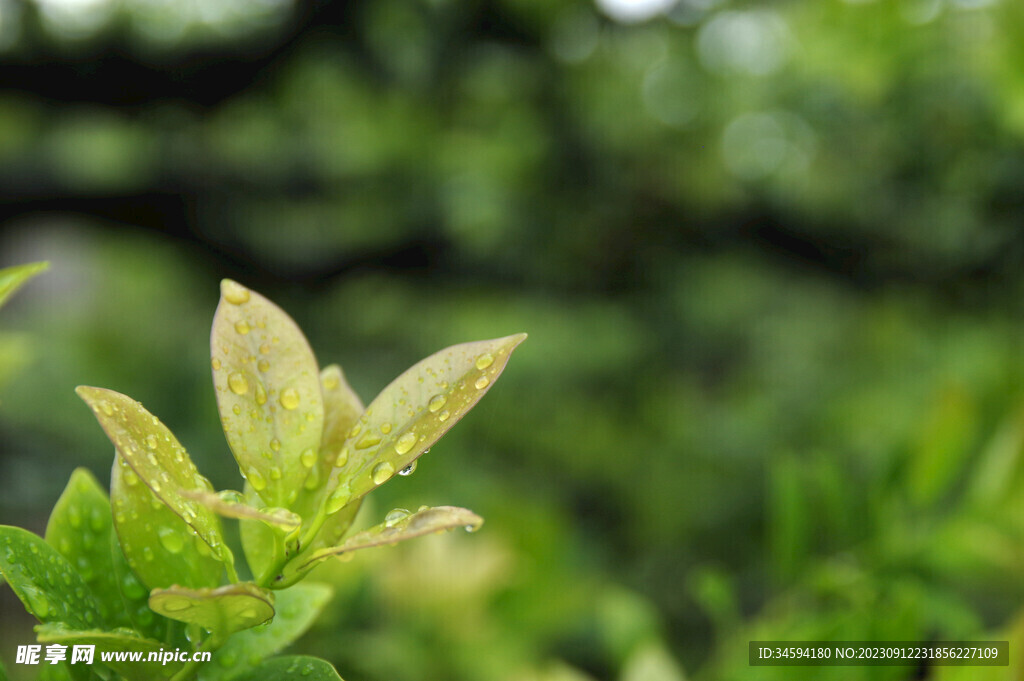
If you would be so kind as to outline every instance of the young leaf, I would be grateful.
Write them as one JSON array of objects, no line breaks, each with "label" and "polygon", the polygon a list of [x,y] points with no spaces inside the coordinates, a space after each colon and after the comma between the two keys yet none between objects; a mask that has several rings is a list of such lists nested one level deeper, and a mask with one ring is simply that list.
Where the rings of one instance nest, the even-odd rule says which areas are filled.
[{"label": "young leaf", "polygon": [[[321,385],[324,397],[325,417],[321,455],[314,474],[307,478],[306,493],[301,500],[309,504],[302,506],[306,517],[314,517],[317,506],[317,493],[326,481],[331,470],[337,454],[342,448],[349,432],[364,409],[361,401],[348,384],[340,367],[332,364],[321,372]],[[308,552],[338,544],[353,522],[362,503],[358,500],[347,505],[340,511],[326,518],[313,540],[304,549]],[[314,478],[319,487],[310,485]]]},{"label": "young leaf", "polygon": [[0,525],[0,572],[29,612],[42,622],[62,622],[75,626],[88,628],[100,625],[101,616],[93,595],[81,577],[61,555],[41,538],[21,528]]},{"label": "young leaf", "polygon": [[156,589],[151,592],[149,603],[152,610],[169,618],[190,624],[195,624],[212,632],[215,637],[222,639],[236,632],[244,630],[265,622],[274,616],[274,597],[272,593],[251,583],[238,583],[214,589],[191,589],[174,586],[164,589]]},{"label": "young leaf", "polygon": [[331,588],[323,584],[304,582],[276,592],[275,615],[271,622],[238,633],[231,637],[225,645],[213,655],[212,664],[202,667],[199,676],[200,681],[229,681],[266,658],[276,653],[301,636],[312,624],[331,596]]},{"label": "young leaf", "polygon": [[229,568],[233,563],[233,556],[224,542],[218,517],[202,505],[183,496],[182,490],[213,491],[213,486],[198,471],[185,450],[167,427],[135,400],[111,390],[82,386],[75,390],[92,410],[121,457],[157,497],[176,514],[182,518]]},{"label": "young leaf", "polygon": [[109,546],[111,552],[112,572],[116,582],[125,614],[136,631],[150,638],[159,638],[166,633],[168,621],[152,612],[148,605],[148,591],[130,567],[122,551],[116,532],[112,530]]},{"label": "young leaf", "polygon": [[120,605],[120,596],[113,570],[110,542],[112,527],[111,506],[106,494],[91,473],[83,468],[78,468],[72,474],[67,486],[52,510],[45,532],[45,540],[75,567],[94,595],[104,623],[110,626],[129,626],[131,622]]},{"label": "young leaf", "polygon": [[302,518],[296,514],[284,508],[258,508],[248,505],[243,500],[242,493],[232,490],[226,490],[218,493],[206,491],[182,491],[183,496],[198,502],[218,515],[231,518],[256,520],[286,532],[290,532],[298,528],[302,522]]},{"label": "young leaf", "polygon": [[[257,521],[241,519],[239,523],[240,536],[247,563],[254,576],[258,582],[264,583],[263,578],[276,559],[276,554],[282,549],[280,535],[264,523]],[[257,504],[262,501],[250,483],[246,482],[244,488],[244,498],[249,505]]]},{"label": "young leaf", "polygon": [[221,283],[221,299],[215,315],[211,336],[211,358],[216,396],[226,438],[242,473],[268,506],[292,507],[311,469],[304,462],[315,462],[318,456],[324,413],[316,360],[302,331],[287,314],[264,297],[230,280]]},{"label": "young leaf", "polygon": [[124,556],[141,582],[149,589],[179,584],[191,587],[211,587],[220,584],[224,564],[210,552],[208,545],[197,536],[184,520],[161,501],[140,479],[120,455],[116,455],[111,475],[111,495],[114,511],[114,524]]},{"label": "young leaf", "polygon": [[327,558],[362,549],[394,544],[401,541],[456,528],[464,528],[468,531],[476,531],[484,522],[482,518],[468,509],[449,506],[423,507],[414,513],[394,516],[391,513],[385,522],[352,536],[338,546],[319,550],[312,553],[305,562],[300,564],[298,570],[303,571],[309,569]]},{"label": "young leaf", "polygon": [[169,679],[183,667],[183,663],[169,661],[165,664],[159,661],[146,661],[150,653],[161,653],[166,646],[162,642],[140,637],[134,630],[122,628],[109,631],[97,630],[81,630],[58,624],[44,624],[36,627],[37,639],[42,644],[58,643],[69,646],[80,645],[95,645],[94,663],[99,663],[102,653],[107,652],[142,653],[141,661],[117,661],[113,659],[102,663],[128,681],[152,681],[156,679]]},{"label": "young leaf", "polygon": [[2,306],[13,293],[20,288],[23,284],[36,275],[49,268],[49,262],[39,262],[37,263],[26,264],[9,267],[0,270],[0,306]]},{"label": "young leaf", "polygon": [[398,377],[375,398],[355,424],[337,458],[326,489],[325,510],[329,515],[360,498],[411,464],[470,410],[494,383],[504,368],[512,351],[526,338],[526,333],[513,336],[452,346],[421,361]]},{"label": "young leaf", "polygon": [[303,681],[344,681],[330,663],[322,659],[305,656],[284,656],[271,659],[235,678],[235,681],[295,681],[299,678]]}]

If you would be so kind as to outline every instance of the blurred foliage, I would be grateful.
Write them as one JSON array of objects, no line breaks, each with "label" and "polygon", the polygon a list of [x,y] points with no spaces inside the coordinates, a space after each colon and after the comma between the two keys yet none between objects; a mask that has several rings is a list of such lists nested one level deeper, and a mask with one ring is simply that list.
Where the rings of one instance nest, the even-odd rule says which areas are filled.
[{"label": "blurred foliage", "polygon": [[[459,340],[530,332],[513,372],[410,478],[383,490],[380,509],[452,500],[489,519],[473,543],[442,537],[320,570],[341,589],[329,619],[304,643],[352,679],[538,680],[605,679],[748,679],[747,640],[1013,637],[1014,667],[985,671],[994,679],[1019,678],[1024,554],[1024,363],[1020,314],[1024,161],[1024,4],[1007,0],[600,0],[477,0],[277,1],[1,0],[0,13],[0,205],[5,263],[49,258],[54,270],[11,302],[1,322],[31,337],[37,362],[2,389],[1,517],[36,528],[76,461],[101,470],[110,459],[71,390],[82,382],[134,394],[167,421],[219,487],[232,475],[204,371],[210,292],[224,275],[258,288],[293,313],[326,364],[338,361],[360,394],[373,394],[413,360]],[[756,678],[983,678],[979,670],[758,668]]]}]

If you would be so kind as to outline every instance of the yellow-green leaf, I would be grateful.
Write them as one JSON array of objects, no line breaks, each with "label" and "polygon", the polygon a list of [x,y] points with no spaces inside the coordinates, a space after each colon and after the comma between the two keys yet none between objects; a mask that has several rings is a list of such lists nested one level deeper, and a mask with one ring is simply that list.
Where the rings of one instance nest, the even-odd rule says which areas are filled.
[{"label": "yellow-green leaf", "polygon": [[210,550],[207,544],[173,511],[145,485],[120,455],[116,455],[111,475],[111,495],[114,512],[114,524],[122,551],[131,569],[143,584],[150,589],[178,584],[193,587],[211,587],[220,584],[224,565]]},{"label": "yellow-green leaf", "polygon": [[233,565],[233,556],[223,540],[219,519],[216,514],[200,504],[181,495],[183,490],[213,491],[213,486],[198,471],[185,450],[167,427],[135,400],[111,390],[81,386],[75,390],[92,410],[120,456],[145,484],[169,509],[182,518],[209,547],[216,556],[228,566]]},{"label": "yellow-green leaf", "polygon": [[392,511],[384,522],[350,537],[339,546],[322,549],[312,553],[305,562],[300,564],[298,570],[303,571],[313,567],[318,563],[328,558],[363,549],[387,545],[433,533],[459,528],[463,528],[469,531],[476,531],[484,522],[482,518],[468,509],[449,506],[422,507],[414,513],[406,513],[399,511]]},{"label": "yellow-green leaf", "polygon": [[94,627],[100,625],[101,617],[92,592],[66,559],[40,537],[21,528],[8,526],[0,526],[0,573],[29,612],[41,622],[62,622],[77,627]]},{"label": "yellow-green leaf", "polygon": [[277,652],[298,638],[311,626],[330,597],[332,590],[325,584],[302,582],[287,589],[275,592],[275,615],[272,621],[236,634],[230,638],[226,644],[213,655],[213,663],[202,668],[199,675],[200,681],[228,681]]},{"label": "yellow-green leaf", "polygon": [[76,570],[94,594],[104,623],[110,626],[129,626],[131,623],[121,606],[118,587],[114,574],[110,546],[112,519],[109,499],[92,474],[84,468],[78,468],[72,474],[64,491],[51,512],[45,534],[45,541],[55,548]]},{"label": "yellow-green leaf", "polygon": [[325,511],[329,515],[352,503],[408,467],[470,410],[493,385],[505,367],[512,351],[527,337],[525,333],[497,339],[466,343],[449,347],[421,361],[399,376],[374,399],[352,428],[335,462],[325,493]]},{"label": "yellow-green leaf", "polygon": [[251,583],[237,583],[213,589],[190,589],[176,586],[152,591],[149,599],[150,609],[171,619],[199,626],[212,632],[220,640],[234,633],[253,627],[269,620],[274,616],[274,597],[272,593]]},{"label": "yellow-green leaf", "polygon": [[24,264],[0,269],[0,306],[2,306],[12,294],[20,288],[23,284],[36,275],[49,268],[49,262],[38,262],[36,263]]},{"label": "yellow-green leaf", "polygon": [[292,508],[312,467],[303,466],[303,462],[317,460],[323,426],[324,412],[316,360],[302,331],[285,312],[264,297],[230,280],[224,280],[211,334],[211,358],[216,396],[226,438],[242,473],[268,506]]},{"label": "yellow-green leaf", "polygon": [[256,520],[289,533],[298,528],[302,522],[302,517],[287,509],[266,507],[257,508],[244,502],[242,493],[234,490],[225,490],[221,492],[215,492],[195,490],[182,491],[183,496],[198,502],[220,516],[238,519]]},{"label": "yellow-green leaf", "polygon": [[116,531],[112,531],[110,546],[112,565],[112,572],[117,584],[126,617],[130,620],[134,629],[141,634],[153,638],[158,638],[166,635],[168,620],[152,612],[148,605],[148,590],[131,569],[121,548]]},{"label": "yellow-green leaf", "polygon": [[147,661],[148,656],[152,653],[162,654],[166,647],[163,642],[141,637],[133,630],[124,628],[107,631],[99,630],[81,630],[58,624],[44,624],[36,627],[37,639],[42,644],[56,643],[70,646],[79,645],[95,645],[94,664],[100,663],[102,653],[108,652],[119,653],[142,653],[142,658],[138,661],[117,661],[114,657],[103,663],[127,681],[153,681],[157,679],[169,679],[183,667],[183,663],[170,661],[165,664],[160,661]]}]

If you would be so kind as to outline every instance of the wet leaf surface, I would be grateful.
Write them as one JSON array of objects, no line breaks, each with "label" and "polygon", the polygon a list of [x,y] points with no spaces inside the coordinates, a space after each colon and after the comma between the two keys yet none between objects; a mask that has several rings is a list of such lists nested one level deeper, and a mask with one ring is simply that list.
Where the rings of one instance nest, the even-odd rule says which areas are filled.
[{"label": "wet leaf surface", "polygon": [[272,593],[251,583],[239,583],[212,589],[191,589],[174,586],[164,589],[156,589],[150,594],[149,603],[152,610],[169,618],[190,624],[196,624],[222,638],[265,622],[274,616],[274,597]]}]

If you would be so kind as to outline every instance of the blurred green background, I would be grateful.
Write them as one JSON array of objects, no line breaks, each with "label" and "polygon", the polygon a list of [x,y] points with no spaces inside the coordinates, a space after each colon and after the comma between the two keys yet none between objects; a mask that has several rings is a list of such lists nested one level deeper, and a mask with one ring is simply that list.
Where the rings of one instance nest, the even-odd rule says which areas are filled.
[{"label": "blurred green background", "polygon": [[[360,517],[368,523],[392,508],[447,503],[473,508],[489,521],[481,533],[425,539],[321,570],[339,589],[327,617],[297,648],[333,660],[347,681],[678,681],[688,679],[1020,679],[1024,624],[1024,315],[1024,4],[1009,0],[359,0],[0,0],[0,265],[47,259],[53,268],[24,288],[0,314],[0,521],[39,530],[74,466],[85,465],[106,481],[113,452],[73,388],[86,383],[129,393],[166,421],[219,488],[241,484],[218,424],[208,365],[208,335],[221,277],[236,278],[281,304],[306,331],[322,365],[338,361],[365,401],[420,357],[453,343],[529,331],[496,389],[422,461],[416,474],[383,487]],[[750,639],[939,640],[975,637],[1012,638],[1010,669],[748,668],[746,646]],[[12,670],[15,646],[33,641],[19,603],[3,589],[0,655]]]}]

